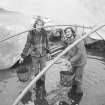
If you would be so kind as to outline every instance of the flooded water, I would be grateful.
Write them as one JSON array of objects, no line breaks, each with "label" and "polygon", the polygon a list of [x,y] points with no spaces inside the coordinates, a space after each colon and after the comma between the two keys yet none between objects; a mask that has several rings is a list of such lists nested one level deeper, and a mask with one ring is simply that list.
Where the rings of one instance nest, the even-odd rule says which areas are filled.
[{"label": "flooded water", "polygon": [[[80,104],[81,105],[105,105],[105,71],[105,61],[104,63],[105,56],[104,52],[100,51],[93,51],[88,50],[88,62],[85,69],[84,76],[84,92],[84,96]],[[10,70],[0,71],[0,105],[12,105],[12,104],[18,95],[23,89],[26,85],[28,83],[21,83],[19,82],[15,71],[16,71],[16,69],[12,69]],[[56,89],[60,79],[59,72],[62,70],[66,70],[65,61],[62,57],[57,63],[52,66],[50,70],[46,73],[46,86],[47,92],[49,92]]]}]

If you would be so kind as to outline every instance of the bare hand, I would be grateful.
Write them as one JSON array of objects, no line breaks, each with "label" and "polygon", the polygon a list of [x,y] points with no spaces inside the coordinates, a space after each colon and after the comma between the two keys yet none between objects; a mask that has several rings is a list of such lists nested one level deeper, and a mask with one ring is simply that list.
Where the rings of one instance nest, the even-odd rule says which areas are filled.
[{"label": "bare hand", "polygon": [[19,62],[20,64],[23,63],[24,59],[23,57],[20,57]]},{"label": "bare hand", "polygon": [[65,64],[66,66],[70,66],[71,65],[70,61],[66,60],[65,59]]}]

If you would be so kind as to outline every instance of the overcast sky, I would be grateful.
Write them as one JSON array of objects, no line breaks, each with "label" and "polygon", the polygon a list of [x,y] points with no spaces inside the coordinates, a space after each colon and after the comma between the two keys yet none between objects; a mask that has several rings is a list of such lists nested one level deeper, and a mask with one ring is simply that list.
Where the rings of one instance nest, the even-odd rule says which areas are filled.
[{"label": "overcast sky", "polygon": [[73,0],[0,0],[0,6],[7,9],[12,11],[16,11],[31,15],[40,15],[42,16],[51,18],[55,24],[75,24],[86,25],[90,25],[92,26],[100,22],[103,20],[105,21],[105,5],[105,0]]},{"label": "overcast sky", "polygon": [[11,9],[13,9],[19,11],[20,11],[31,14],[37,14],[41,13],[42,14],[46,14],[46,12],[51,12],[49,13],[53,12],[51,13],[55,12],[59,12],[57,11],[62,12],[59,10],[68,11],[67,9],[69,9],[69,11],[74,10],[75,7],[78,8],[77,5],[77,0],[0,0],[1,2],[0,1],[1,6]]},{"label": "overcast sky", "polygon": [[88,11],[87,13],[83,6],[81,6],[81,4],[77,1],[79,0],[0,0],[1,1],[0,3],[1,7],[8,8],[6,9],[18,11],[28,14],[37,15],[41,15],[47,17],[49,17],[56,20],[61,22],[62,21],[64,23],[68,22],[73,23],[78,23],[76,24],[80,23],[82,24],[89,23],[89,18],[91,22],[91,20]]},{"label": "overcast sky", "polygon": [[[10,10],[22,12],[28,14],[35,15],[39,15],[47,17],[51,17],[49,18],[54,19],[59,23],[59,22],[73,24],[71,23],[77,24],[75,23],[80,24],[91,24],[98,23],[96,22],[101,20],[99,19],[101,18],[103,14],[100,12],[100,8],[103,8],[101,7],[103,3],[104,2],[100,2],[96,0],[93,0],[91,3],[91,0],[0,0],[0,6]],[[94,9],[93,13],[91,15],[92,8]],[[81,4],[83,3],[80,2],[84,2],[85,6]],[[102,14],[97,15],[99,14],[96,13],[100,13]],[[101,6],[99,4],[101,3]],[[105,0],[100,0],[103,1]],[[89,8],[84,8],[87,7]],[[99,15],[101,16],[100,18]],[[104,8],[104,5],[103,6]],[[97,17],[97,20],[96,19]]]}]

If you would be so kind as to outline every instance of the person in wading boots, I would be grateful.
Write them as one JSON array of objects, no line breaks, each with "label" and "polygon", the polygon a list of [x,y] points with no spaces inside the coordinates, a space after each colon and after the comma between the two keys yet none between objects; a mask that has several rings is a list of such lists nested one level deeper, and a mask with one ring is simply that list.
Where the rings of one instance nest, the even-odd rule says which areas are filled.
[{"label": "person in wading boots", "polygon": [[[81,99],[83,95],[82,83],[84,67],[85,67],[87,61],[86,52],[84,44],[84,42],[82,41],[80,42],[70,50],[68,51],[66,55],[66,59],[70,62],[71,66],[71,68],[70,73],[71,71],[74,75],[74,77],[72,87],[68,93],[68,96],[71,100],[72,105],[78,105],[81,100]],[[64,42],[66,47],[71,44],[79,38],[76,37],[78,37],[75,32],[73,28],[71,27],[67,27],[64,31],[66,39]]]},{"label": "person in wading boots", "polygon": [[[30,53],[32,60],[32,69],[34,72],[34,76],[35,76],[44,68],[46,64],[46,60],[48,59],[46,59],[48,56],[49,60],[51,56],[50,55],[49,47],[48,46],[48,42],[47,33],[45,29],[43,28],[44,24],[43,20],[39,17],[38,17],[35,22],[33,27],[36,28],[37,28],[37,29],[30,31],[29,32],[27,38],[27,40],[25,46],[21,55],[20,61],[19,61],[20,63],[23,62],[24,59],[27,55],[30,47],[31,51]],[[44,98],[46,96],[45,83],[45,75],[43,75],[36,83],[35,85],[36,99],[42,97]],[[47,55],[47,56],[46,58],[46,53]],[[40,65],[40,70],[39,68]]]}]

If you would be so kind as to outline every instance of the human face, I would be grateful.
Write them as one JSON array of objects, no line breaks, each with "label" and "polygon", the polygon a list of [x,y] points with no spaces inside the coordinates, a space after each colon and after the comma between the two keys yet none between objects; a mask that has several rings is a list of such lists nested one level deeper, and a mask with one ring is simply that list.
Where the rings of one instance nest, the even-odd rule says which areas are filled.
[{"label": "human face", "polygon": [[56,37],[59,37],[60,35],[59,31],[58,33],[57,31],[55,34]]},{"label": "human face", "polygon": [[43,24],[41,21],[38,21],[36,25],[36,28],[39,28],[36,30],[40,30],[42,28]]},{"label": "human face", "polygon": [[72,35],[71,29],[67,29],[66,32],[66,37],[70,38]]}]

